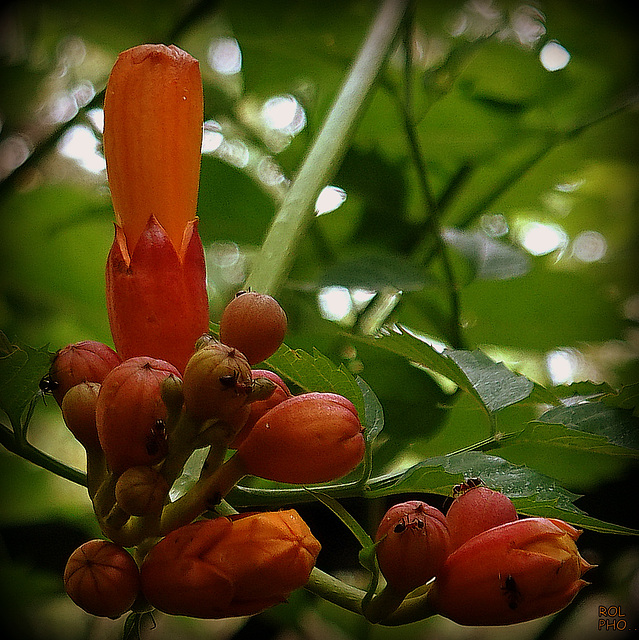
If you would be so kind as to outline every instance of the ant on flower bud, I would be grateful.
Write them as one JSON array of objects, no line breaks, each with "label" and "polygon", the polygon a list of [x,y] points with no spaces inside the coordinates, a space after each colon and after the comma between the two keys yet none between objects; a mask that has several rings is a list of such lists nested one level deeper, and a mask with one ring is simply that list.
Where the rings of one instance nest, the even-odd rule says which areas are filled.
[{"label": "ant on flower bud", "polygon": [[484,482],[480,478],[476,477],[477,478],[467,478],[464,482],[454,485],[452,491],[453,498],[457,497],[476,487],[484,485]]},{"label": "ant on flower bud", "polygon": [[425,523],[422,518],[416,517],[412,519],[407,515],[402,518],[395,526],[393,529],[394,533],[402,533],[408,529],[416,529],[420,530],[425,528]]}]

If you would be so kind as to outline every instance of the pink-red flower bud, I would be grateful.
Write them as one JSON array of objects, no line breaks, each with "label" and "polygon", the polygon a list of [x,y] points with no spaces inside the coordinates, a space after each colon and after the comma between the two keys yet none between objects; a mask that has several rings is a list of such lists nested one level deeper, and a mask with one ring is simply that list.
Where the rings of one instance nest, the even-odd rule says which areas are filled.
[{"label": "pink-red flower bud", "polygon": [[85,543],[73,552],[67,563],[64,574],[64,583],[67,594],[77,605],[90,614],[113,618],[118,617],[130,609],[139,593],[140,587],[139,570],[133,558],[125,549],[109,541],[95,539]]},{"label": "pink-red flower bud", "polygon": [[275,512],[256,513],[195,522],[172,531],[150,551],[141,568],[142,590],[148,601],[159,610],[170,614],[206,618],[222,618],[254,614],[286,600],[292,591],[306,584],[321,546],[295,510]]},{"label": "pink-red flower bud", "polygon": [[264,414],[253,427],[239,447],[237,453],[249,474],[280,482],[307,484],[329,481],[344,476],[358,465],[364,456],[365,446],[362,426],[354,406],[348,399],[336,394],[314,392],[288,398]]},{"label": "pink-red flower bud", "polygon": [[162,382],[171,374],[180,377],[177,369],[167,362],[146,357],[138,357],[127,360],[111,371],[103,381],[98,397],[96,408],[96,422],[98,434],[108,464],[112,471],[118,475],[130,467],[151,465],[163,459],[167,452],[167,447],[165,430],[167,411],[161,397]]},{"label": "pink-red flower bud", "polygon": [[450,541],[446,519],[440,511],[424,502],[414,500],[395,505],[389,509],[380,523],[375,537],[377,557],[380,569],[387,582],[396,592],[405,594],[429,581],[440,571],[450,551]]},{"label": "pink-red flower bud", "polygon": [[205,266],[202,245],[197,230],[197,219],[186,224],[182,253],[178,253],[162,226],[151,216],[133,251],[129,254],[123,230],[117,225],[115,239],[107,259],[106,276],[107,308],[113,339],[119,354],[124,358],[147,356],[168,361],[182,372],[194,349],[195,342],[208,328],[208,301],[205,283]]},{"label": "pink-red flower bud", "polygon": [[518,516],[512,501],[504,494],[484,486],[476,486],[465,491],[455,498],[446,515],[451,539],[452,549],[456,549],[468,540],[478,534],[499,525],[517,520]]},{"label": "pink-red flower bud", "polygon": [[71,344],[59,350],[54,357],[46,381],[48,386],[57,402],[61,405],[63,397],[70,388],[82,382],[94,382],[101,383],[105,376],[116,366],[121,363],[121,359],[115,351],[106,345],[95,341],[87,340]]},{"label": "pink-red flower bud", "polygon": [[470,625],[504,625],[522,622],[556,612],[567,606],[586,583],[581,577],[591,566],[580,556],[575,541],[581,532],[561,520],[541,518],[530,518],[507,523],[488,530],[470,539],[449,556],[436,579],[429,599],[435,611],[459,624]]}]

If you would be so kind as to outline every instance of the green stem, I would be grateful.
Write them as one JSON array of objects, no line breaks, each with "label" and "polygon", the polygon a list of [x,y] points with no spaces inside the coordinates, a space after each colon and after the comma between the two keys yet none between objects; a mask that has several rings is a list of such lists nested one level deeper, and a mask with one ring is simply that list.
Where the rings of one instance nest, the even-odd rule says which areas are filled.
[{"label": "green stem", "polygon": [[276,294],[290,270],[296,247],[314,218],[314,206],[320,192],[331,180],[345,152],[351,135],[363,111],[365,104],[388,57],[410,0],[384,0],[354,63],[297,175],[286,194],[269,230],[246,283],[251,289],[265,293]]},{"label": "green stem", "polygon": [[459,299],[458,288],[446,246],[441,235],[439,202],[434,195],[428,177],[428,171],[415,124],[415,120],[413,112],[413,66],[412,45],[413,17],[411,13],[405,24],[404,43],[405,58],[404,63],[404,100],[398,100],[402,116],[402,123],[408,146],[410,155],[417,174],[418,182],[426,208],[426,217],[417,233],[421,235],[426,235],[433,241],[434,253],[439,257],[446,282],[450,308],[450,319],[446,324],[444,331],[450,343],[457,348],[463,348],[464,343],[461,331],[461,307]]},{"label": "green stem", "polygon": [[87,486],[87,481],[86,474],[79,470],[69,466],[57,459],[39,450],[25,439],[21,442],[17,441],[14,432],[4,425],[0,425],[0,442],[6,449],[24,459],[36,465],[61,477],[71,481],[81,486]]}]

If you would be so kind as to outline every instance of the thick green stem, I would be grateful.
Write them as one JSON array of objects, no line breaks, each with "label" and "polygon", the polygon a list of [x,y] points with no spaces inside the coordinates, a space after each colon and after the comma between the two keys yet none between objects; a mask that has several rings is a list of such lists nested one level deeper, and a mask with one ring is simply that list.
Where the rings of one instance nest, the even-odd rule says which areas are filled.
[{"label": "thick green stem", "polygon": [[297,245],[315,216],[314,206],[320,192],[329,182],[335,173],[377,78],[391,51],[397,33],[410,0],[384,0],[364,43],[344,83],[295,179],[287,192],[256,259],[247,281],[247,286],[254,290],[274,295],[282,284],[290,269]]}]

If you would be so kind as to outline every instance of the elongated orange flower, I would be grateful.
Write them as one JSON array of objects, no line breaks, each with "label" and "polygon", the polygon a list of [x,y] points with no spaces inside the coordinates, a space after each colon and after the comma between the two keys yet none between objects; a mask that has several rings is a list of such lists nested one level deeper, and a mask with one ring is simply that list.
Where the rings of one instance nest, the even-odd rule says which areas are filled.
[{"label": "elongated orange flower", "polygon": [[587,583],[581,577],[591,566],[580,556],[575,542],[581,532],[561,520],[542,518],[529,518],[500,525],[476,535],[462,545],[448,557],[436,579],[429,599],[436,612],[462,625],[505,625],[517,623],[554,613],[564,608]]},{"label": "elongated orange flower", "polygon": [[104,148],[109,182],[116,219],[116,235],[107,261],[106,278],[108,314],[115,346],[121,357],[147,356],[166,360],[182,371],[193,350],[196,339],[208,330],[208,306],[204,257],[196,219],[203,112],[203,93],[198,61],[175,46],[141,45],[121,53],[112,70],[106,90],[104,110]]}]

